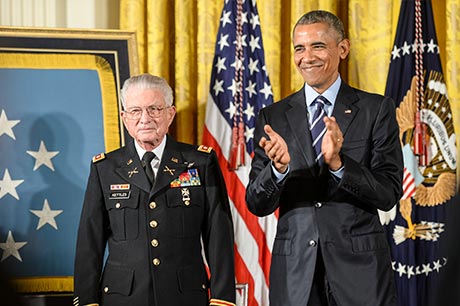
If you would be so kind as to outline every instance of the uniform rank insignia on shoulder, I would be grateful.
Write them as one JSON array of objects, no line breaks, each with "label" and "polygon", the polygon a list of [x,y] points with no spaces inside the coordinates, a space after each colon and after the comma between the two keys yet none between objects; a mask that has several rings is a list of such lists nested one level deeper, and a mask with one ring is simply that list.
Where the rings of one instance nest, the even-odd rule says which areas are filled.
[{"label": "uniform rank insignia on shoulder", "polygon": [[102,153],[95,155],[92,160],[93,163],[95,163],[104,159],[105,159],[105,153]]},{"label": "uniform rank insignia on shoulder", "polygon": [[197,150],[202,152],[209,153],[212,151],[212,147],[204,146],[205,145],[200,145]]}]

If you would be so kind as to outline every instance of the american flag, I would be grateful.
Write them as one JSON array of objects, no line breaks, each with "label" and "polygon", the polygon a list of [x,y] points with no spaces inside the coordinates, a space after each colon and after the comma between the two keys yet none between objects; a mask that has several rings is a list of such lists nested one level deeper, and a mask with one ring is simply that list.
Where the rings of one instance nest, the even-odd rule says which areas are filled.
[{"label": "american flag", "polygon": [[398,306],[417,306],[432,305],[441,270],[448,268],[448,259],[441,245],[445,238],[446,207],[454,202],[456,185],[456,140],[451,109],[442,71],[431,4],[430,0],[402,0],[395,41],[391,53],[391,60],[385,95],[393,98],[397,104],[397,118],[400,128],[400,138],[402,143],[405,169],[404,174],[404,195],[393,211],[388,214],[381,213],[381,220],[386,226],[387,234],[392,250],[392,261],[398,293]]},{"label": "american flag", "polygon": [[221,16],[214,57],[209,96],[207,104],[203,143],[214,148],[219,157],[219,161],[227,186],[234,224],[235,238],[235,253],[236,283],[242,285],[243,290],[236,292],[241,304],[245,302],[250,306],[268,305],[269,266],[271,259],[271,248],[276,229],[277,217],[273,214],[263,218],[256,217],[247,210],[245,199],[245,188],[249,179],[250,165],[254,149],[253,136],[257,114],[261,108],[273,103],[273,95],[265,64],[259,16],[255,0],[226,0]]}]

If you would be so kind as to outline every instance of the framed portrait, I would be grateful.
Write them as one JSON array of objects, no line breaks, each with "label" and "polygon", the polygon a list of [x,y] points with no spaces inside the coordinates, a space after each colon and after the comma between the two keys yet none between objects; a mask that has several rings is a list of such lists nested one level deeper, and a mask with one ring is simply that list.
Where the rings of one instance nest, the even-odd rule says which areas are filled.
[{"label": "framed portrait", "polygon": [[119,94],[123,81],[139,72],[135,33],[115,30],[88,30],[0,27],[0,226],[0,270],[14,280],[14,285],[19,292],[69,292],[73,290],[73,267],[77,230],[92,157],[102,152],[108,152],[123,146],[128,137],[120,118],[121,105]]}]

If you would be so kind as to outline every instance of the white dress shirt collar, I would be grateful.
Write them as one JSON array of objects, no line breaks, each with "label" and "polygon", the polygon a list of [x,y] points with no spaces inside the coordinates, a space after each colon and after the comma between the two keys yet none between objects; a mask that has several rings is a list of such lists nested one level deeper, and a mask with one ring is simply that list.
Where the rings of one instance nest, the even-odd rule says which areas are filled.
[{"label": "white dress shirt collar", "polygon": [[[165,136],[159,145],[153,150],[152,151],[155,155],[155,157],[152,162],[152,167],[155,174],[157,173],[161,159],[165,149],[166,144],[167,136]],[[143,155],[145,154],[146,150],[144,149],[134,140],[135,147],[140,159],[142,160]]]},{"label": "white dress shirt collar", "polygon": [[[327,99],[331,104],[331,106],[334,106],[340,87],[341,83],[341,79],[340,75],[339,75],[335,82],[324,92],[321,95]],[[311,104],[316,98],[319,94],[311,87],[306,83],[305,82],[304,91],[305,89],[306,102],[307,106],[311,106]]]}]

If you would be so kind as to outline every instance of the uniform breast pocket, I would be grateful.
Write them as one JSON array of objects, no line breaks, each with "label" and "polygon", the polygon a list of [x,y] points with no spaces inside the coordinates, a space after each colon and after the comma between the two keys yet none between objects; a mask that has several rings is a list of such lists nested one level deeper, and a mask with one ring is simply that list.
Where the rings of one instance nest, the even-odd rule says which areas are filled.
[{"label": "uniform breast pocket", "polygon": [[119,241],[135,239],[138,237],[139,229],[139,211],[138,207],[139,201],[139,190],[129,190],[131,191],[113,192],[107,195],[106,204],[106,209],[108,210],[110,226],[113,235],[113,239]]},{"label": "uniform breast pocket", "polygon": [[179,238],[185,238],[200,235],[202,222],[204,213],[204,191],[202,187],[194,186],[186,187],[170,188],[166,193],[167,201],[167,211],[168,233],[173,236]]}]

